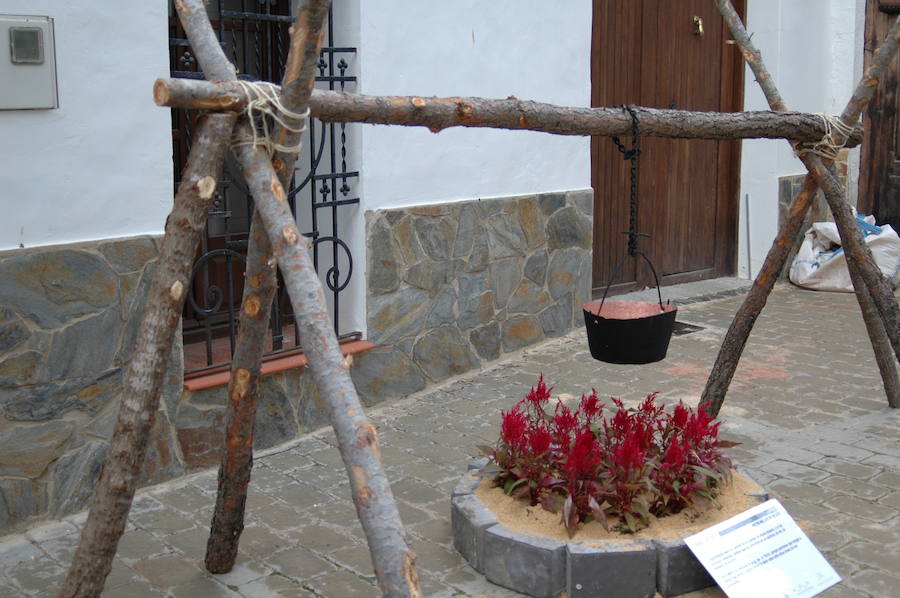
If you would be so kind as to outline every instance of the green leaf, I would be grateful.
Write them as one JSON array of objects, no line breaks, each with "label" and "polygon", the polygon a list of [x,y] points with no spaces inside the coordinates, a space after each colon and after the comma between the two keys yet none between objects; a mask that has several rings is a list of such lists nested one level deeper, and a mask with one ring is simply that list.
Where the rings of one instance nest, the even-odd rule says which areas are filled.
[{"label": "green leaf", "polygon": [[544,509],[552,513],[557,514],[561,512],[563,508],[564,500],[561,495],[554,493],[547,494],[544,494],[541,498],[541,504]]},{"label": "green leaf", "polygon": [[513,491],[519,486],[526,481],[524,478],[509,478],[504,484],[504,493],[507,495],[511,495]]},{"label": "green leaf", "polygon": [[635,509],[639,514],[645,523],[649,524],[650,516],[647,507],[643,504],[639,502],[635,502],[634,505]]},{"label": "green leaf", "polygon": [[690,467],[695,470],[715,480],[721,479],[721,475],[710,469],[697,465],[691,465]]},{"label": "green leaf", "polygon": [[632,533],[637,533],[637,522],[634,517],[630,512],[627,511],[623,514],[626,521],[627,526]]}]

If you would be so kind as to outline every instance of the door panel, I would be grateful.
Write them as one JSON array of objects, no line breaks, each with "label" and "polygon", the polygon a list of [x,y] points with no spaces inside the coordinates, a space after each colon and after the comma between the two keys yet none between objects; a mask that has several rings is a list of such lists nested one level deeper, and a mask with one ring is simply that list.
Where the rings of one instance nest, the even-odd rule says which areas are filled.
[{"label": "door panel", "polygon": [[[725,46],[725,24],[710,0],[638,0],[630,2],[595,0],[592,60],[592,106],[612,106],[629,103],[652,107],[708,111],[736,111],[741,109],[741,64],[735,46]],[[664,285],[733,273],[736,240],[737,188],[737,142],[648,138],[641,138],[638,231],[651,234],[651,238],[640,238],[640,246],[651,259]],[[595,198],[594,286],[604,285],[625,250],[629,189],[628,166],[610,140],[600,138],[592,143],[593,179]],[[615,279],[615,290],[622,292],[654,283],[648,267],[627,259],[627,266]],[[695,34],[694,16],[702,20],[703,35]]]},{"label": "door panel", "polygon": [[[858,210],[863,213],[874,213],[879,224],[891,224],[896,230],[900,225],[900,120],[896,117],[900,109],[900,94],[897,90],[900,79],[900,59],[895,56],[868,106],[863,119],[864,129],[860,169]],[[866,10],[865,49],[865,63],[867,67],[873,55],[900,11],[896,4],[877,0],[868,0]]]}]

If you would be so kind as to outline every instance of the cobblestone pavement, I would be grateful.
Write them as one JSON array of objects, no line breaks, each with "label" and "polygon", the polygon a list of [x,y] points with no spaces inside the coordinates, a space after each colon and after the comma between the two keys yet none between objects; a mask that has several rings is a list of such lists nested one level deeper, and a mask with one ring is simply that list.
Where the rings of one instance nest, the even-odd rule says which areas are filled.
[{"label": "cobblestone pavement", "polygon": [[[782,501],[845,581],[822,595],[829,597],[900,597],[900,410],[888,410],[854,297],[778,287],[754,330],[723,411],[723,437],[743,443],[730,451],[735,459]],[[109,597],[306,596],[348,597],[377,595],[366,545],[351,502],[344,472],[331,432],[323,429],[256,461],[248,503],[248,525],[242,537],[239,564],[227,575],[206,575],[202,563],[215,486],[215,472],[206,472],[139,492],[104,595]],[[732,297],[681,307],[678,319],[705,329],[673,338],[666,361],[643,366],[616,366],[591,360],[581,330],[504,359],[481,372],[461,377],[438,389],[370,410],[381,435],[383,457],[418,565],[425,596],[513,596],[473,571],[453,550],[449,524],[449,493],[480,445],[495,440],[499,410],[511,406],[543,372],[559,393],[578,395],[591,387],[633,403],[652,391],[661,391],[664,400],[696,403],[723,334],[742,298]],[[0,539],[0,596],[54,596],[77,542],[82,515]]]}]

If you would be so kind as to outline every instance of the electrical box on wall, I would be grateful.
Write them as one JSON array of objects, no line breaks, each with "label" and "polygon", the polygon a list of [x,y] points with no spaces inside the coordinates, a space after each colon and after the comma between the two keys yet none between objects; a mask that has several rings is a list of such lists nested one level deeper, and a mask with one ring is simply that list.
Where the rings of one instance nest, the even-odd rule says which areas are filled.
[{"label": "electrical box on wall", "polygon": [[57,85],[53,23],[52,18],[44,16],[0,15],[0,110],[25,109],[50,109],[58,107]]}]

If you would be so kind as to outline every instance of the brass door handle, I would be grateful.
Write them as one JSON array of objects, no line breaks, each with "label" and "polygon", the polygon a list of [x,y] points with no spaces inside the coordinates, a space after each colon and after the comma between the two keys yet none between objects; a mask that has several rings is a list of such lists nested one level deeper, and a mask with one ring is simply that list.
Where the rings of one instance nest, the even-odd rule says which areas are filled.
[{"label": "brass door handle", "polygon": [[693,16],[692,20],[693,26],[693,31],[694,35],[701,36],[701,38],[704,34],[703,21],[700,16]]}]

